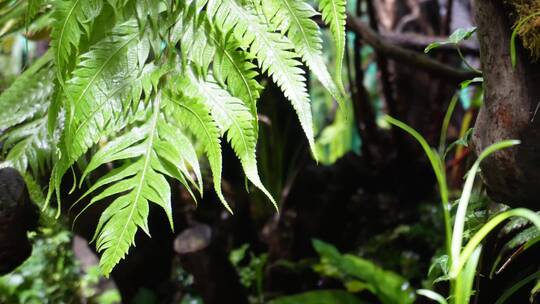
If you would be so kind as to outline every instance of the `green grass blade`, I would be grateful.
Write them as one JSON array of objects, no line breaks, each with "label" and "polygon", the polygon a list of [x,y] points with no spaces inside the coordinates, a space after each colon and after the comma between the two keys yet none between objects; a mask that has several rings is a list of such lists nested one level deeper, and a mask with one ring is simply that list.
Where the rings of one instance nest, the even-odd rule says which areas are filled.
[{"label": "green grass blade", "polygon": [[418,291],[417,289],[417,294],[425,297],[437,302],[439,304],[448,304],[447,300],[442,296],[440,294],[430,290],[426,289],[419,289]]},{"label": "green grass blade", "polygon": [[540,15],[540,12],[536,12],[524,18],[517,24],[512,33],[510,41],[510,53],[512,65],[515,68],[517,62],[516,45],[516,38],[519,31],[524,24],[532,18],[533,18]]},{"label": "green grass blade", "polygon": [[472,237],[464,248],[459,257],[458,263],[453,264],[450,271],[450,277],[456,277],[461,271],[466,262],[471,256],[474,251],[488,234],[496,227],[501,223],[506,220],[512,217],[516,216],[525,218],[532,222],[534,225],[540,229],[540,216],[534,212],[530,210],[522,208],[518,208],[504,212],[499,214],[493,218],[487,223]]},{"label": "green grass blade", "polygon": [[540,278],[540,270],[520,280],[513,285],[504,292],[495,303],[496,304],[501,304],[505,303],[508,298],[509,298],[517,291],[532,281],[536,279]]},{"label": "green grass blade", "polygon": [[[459,263],[464,263],[464,261],[460,261],[460,257],[459,257],[463,240],[463,233],[466,213],[473,187],[476,174],[480,168],[481,161],[496,151],[519,144],[520,142],[516,140],[507,140],[491,145],[483,151],[471,168],[466,179],[461,196],[458,203],[458,208],[456,212],[452,238],[451,251],[452,268],[456,268]],[[455,277],[458,273],[451,273],[450,277]]]}]

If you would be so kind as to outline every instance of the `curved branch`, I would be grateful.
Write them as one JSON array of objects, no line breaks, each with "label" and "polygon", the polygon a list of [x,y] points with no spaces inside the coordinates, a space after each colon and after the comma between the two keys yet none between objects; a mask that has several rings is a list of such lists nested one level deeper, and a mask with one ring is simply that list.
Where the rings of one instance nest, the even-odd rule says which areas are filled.
[{"label": "curved branch", "polygon": [[439,76],[456,82],[467,80],[479,76],[477,72],[456,68],[442,63],[424,54],[406,49],[391,43],[386,39],[377,34],[367,25],[355,17],[348,15],[347,18],[347,25],[349,29],[360,35],[362,40],[373,47],[378,52],[400,63],[419,68],[424,70],[436,76]]},{"label": "curved branch", "polygon": [[[448,37],[438,36],[432,36],[409,32],[400,33],[398,32],[389,31],[381,33],[381,37],[391,43],[400,46],[404,48],[423,51],[428,45],[434,42],[442,42],[448,40]],[[458,44],[463,54],[478,56],[479,54],[479,48],[476,42],[472,41],[463,41]],[[456,53],[456,49],[455,45],[449,44],[444,44],[431,51],[435,52],[436,51],[448,53]]]}]

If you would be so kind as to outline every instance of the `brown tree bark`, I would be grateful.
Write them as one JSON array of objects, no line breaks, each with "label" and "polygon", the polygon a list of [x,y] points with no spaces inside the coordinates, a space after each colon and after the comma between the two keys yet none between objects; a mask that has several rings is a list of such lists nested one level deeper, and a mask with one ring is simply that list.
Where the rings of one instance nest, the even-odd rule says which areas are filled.
[{"label": "brown tree bark", "polygon": [[533,63],[526,52],[518,44],[517,65],[512,67],[510,56],[510,43],[512,22],[509,18],[511,11],[501,0],[475,0],[474,5],[475,19],[478,29],[485,92],[484,103],[476,122],[473,143],[475,151],[479,153],[491,144],[507,139],[518,139],[523,142],[517,147],[498,152],[482,163],[482,175],[488,188],[488,192],[495,200],[515,206],[525,206],[534,207],[537,203],[538,194],[540,194],[540,128],[540,117],[535,119],[537,108],[540,103],[540,65]]}]

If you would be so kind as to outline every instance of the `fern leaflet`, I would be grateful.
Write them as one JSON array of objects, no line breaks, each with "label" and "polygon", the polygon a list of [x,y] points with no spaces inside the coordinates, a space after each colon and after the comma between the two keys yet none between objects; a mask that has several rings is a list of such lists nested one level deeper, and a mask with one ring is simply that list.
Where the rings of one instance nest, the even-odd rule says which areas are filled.
[{"label": "fern leaflet", "polygon": [[318,13],[308,4],[302,1],[290,0],[280,0],[278,1],[261,1],[262,6],[266,16],[268,17],[272,25],[279,29],[282,33],[286,34],[293,43],[297,51],[310,69],[328,91],[338,102],[342,107],[344,102],[342,94],[335,83],[330,74],[324,61],[322,54],[322,39],[320,36],[320,28],[311,18]]},{"label": "fern leaflet", "polygon": [[346,33],[345,29],[346,23],[346,0],[319,0],[323,20],[329,27],[335,44],[336,52],[336,81],[342,91],[345,92],[343,88],[342,69],[345,51],[345,45]]},{"label": "fern leaflet", "polygon": [[234,0],[210,0],[208,4],[208,11],[220,28],[226,32],[231,31],[240,43],[242,47],[249,48],[250,53],[257,58],[258,64],[262,71],[268,73],[274,81],[283,91],[285,95],[291,102],[299,118],[302,127],[308,139],[311,150],[315,150],[311,108],[305,82],[305,72],[300,68],[301,64],[293,51],[294,47],[290,40],[281,34],[269,31],[262,17],[254,11],[240,5]]}]

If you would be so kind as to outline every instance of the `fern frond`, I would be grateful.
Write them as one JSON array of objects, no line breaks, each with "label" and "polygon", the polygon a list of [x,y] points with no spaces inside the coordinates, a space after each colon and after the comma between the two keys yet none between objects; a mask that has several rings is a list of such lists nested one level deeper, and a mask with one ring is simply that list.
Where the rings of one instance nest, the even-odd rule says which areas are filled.
[{"label": "fern frond", "polygon": [[138,33],[138,28],[135,20],[130,20],[115,27],[110,35],[92,47],[89,52],[81,55],[80,63],[73,72],[73,77],[65,83],[65,93],[67,97],[66,122],[60,145],[61,155],[55,166],[53,177],[46,202],[49,202],[53,190],[60,189],[61,178],[72,164],[102,137],[112,133],[125,124],[125,115],[132,104],[131,100],[137,105],[144,88],[149,86],[150,78],[157,77],[152,71],[147,71],[138,65],[137,51]]},{"label": "fern frond", "polygon": [[169,133],[174,126],[168,123],[162,114],[161,109],[163,105],[160,98],[156,97],[151,108],[152,112],[151,116],[143,126],[135,128],[111,141],[96,153],[88,165],[83,175],[85,176],[103,164],[121,160],[133,160],[133,162],[112,171],[100,179],[85,195],[94,192],[101,187],[107,186],[103,191],[94,195],[87,207],[109,197],[117,196],[111,205],[109,205],[102,215],[97,226],[94,237],[98,251],[103,252],[100,265],[104,274],[109,274],[112,269],[125,255],[134,241],[136,232],[139,227],[149,235],[147,220],[149,209],[149,202],[153,202],[164,209],[172,229],[173,228],[170,187],[165,176],[179,179],[189,189],[183,174],[178,169],[184,162],[180,148],[169,141]]},{"label": "fern frond", "polygon": [[189,61],[196,64],[190,67],[196,68],[198,73],[202,75],[206,75],[214,57],[215,51],[213,44],[209,43],[209,25],[207,17],[204,12],[200,12],[199,2],[195,2],[184,7],[174,24],[171,30],[171,40],[173,44],[179,43],[182,56],[182,69],[187,69]]},{"label": "fern frond", "polygon": [[0,114],[0,132],[4,131],[0,138],[0,142],[3,142],[3,155],[7,154],[1,166],[10,166],[24,173],[30,168],[35,178],[45,172],[45,168],[50,162],[52,153],[50,141],[47,131],[46,111],[52,97],[54,87],[53,83],[54,71],[50,63],[52,59],[51,52],[47,52],[28,69],[5,91],[0,96],[0,106],[3,110]]},{"label": "fern frond", "polygon": [[338,88],[328,70],[322,54],[322,41],[320,28],[311,18],[319,14],[307,3],[300,0],[289,0],[267,1],[260,0],[264,12],[272,25],[279,29],[282,33],[287,35],[294,45],[295,49],[301,56],[308,67],[319,80],[332,96],[342,107],[344,102],[342,94]]},{"label": "fern frond", "polygon": [[233,38],[231,34],[223,35],[216,29],[210,35],[211,40],[216,49],[216,54],[213,63],[213,74],[216,79],[223,87],[227,88],[232,95],[239,98],[247,105],[250,110],[251,114],[255,119],[253,125],[255,135],[257,138],[258,132],[257,107],[257,102],[260,96],[260,92],[263,88],[255,78],[259,76],[255,65],[249,60],[246,52],[241,50],[237,41]]},{"label": "fern frond", "polygon": [[28,0],[27,9],[25,18],[26,20],[24,25],[28,28],[29,23],[37,14],[46,1],[44,0]]},{"label": "fern frond", "polygon": [[241,100],[230,95],[229,92],[220,87],[214,80],[212,74],[208,75],[207,80],[202,80],[191,73],[187,73],[194,91],[186,90],[185,94],[194,98],[201,97],[210,110],[212,116],[220,128],[223,134],[227,131],[227,138],[241,163],[247,178],[269,198],[275,206],[275,201],[271,195],[264,186],[261,181],[258,173],[256,157],[256,138],[253,128],[253,122],[255,119]]},{"label": "fern frond", "polygon": [[68,69],[68,65],[76,53],[82,34],[89,31],[91,21],[98,16],[101,11],[103,4],[103,0],[94,0],[90,1],[80,0],[56,0],[54,3],[53,21],[51,36],[51,46],[53,50],[56,66],[59,72],[59,77],[63,77],[65,73]]},{"label": "fern frond", "polygon": [[66,139],[69,155],[76,159],[100,138],[100,131],[110,122],[116,109],[121,108],[120,100],[114,98],[117,93],[125,88],[133,72],[137,70],[137,59],[135,51],[129,52],[129,48],[135,46],[138,37],[137,24],[133,20],[118,26],[111,35],[93,47],[89,52],[82,55],[80,64],[73,72],[73,76],[66,84],[65,93],[68,97],[68,119],[66,123]]},{"label": "fern frond", "polygon": [[319,0],[320,8],[323,20],[329,27],[335,44],[336,54],[336,82],[342,91],[344,92],[342,76],[342,69],[345,51],[345,45],[346,33],[345,29],[346,23],[346,0]]},{"label": "fern frond", "polygon": [[53,70],[49,65],[51,59],[50,52],[49,51],[20,76],[15,81],[11,86],[0,95],[0,107],[2,110],[0,113],[0,131],[10,128],[31,118],[38,113],[44,113],[48,107],[53,88],[52,79],[54,74]]},{"label": "fern frond", "polygon": [[[112,170],[99,178],[79,200],[90,198],[82,212],[98,203],[109,203],[99,220],[94,236],[98,252],[102,255],[100,266],[105,275],[131,250],[138,229],[150,234],[147,220],[151,202],[158,205],[164,210],[172,229],[171,189],[168,181],[175,180],[182,184],[193,197],[193,187],[202,194],[203,181],[196,147],[203,151],[208,161],[217,197],[231,213],[222,190],[222,160],[221,139],[225,136],[239,160],[248,180],[276,203],[259,178],[256,155],[258,127],[257,102],[261,93],[261,74],[267,74],[277,85],[294,108],[315,156],[315,148],[311,109],[303,61],[339,103],[342,99],[341,68],[344,51],[345,0],[320,0],[323,18],[330,26],[338,51],[337,76],[333,79],[323,60],[320,29],[312,19],[318,13],[304,0],[189,0],[185,1],[121,0],[29,0],[17,10],[19,23],[26,10],[27,22],[38,23],[32,16],[40,9],[52,24],[51,51],[19,78],[0,98],[0,107],[7,109],[0,113],[0,126],[8,163],[22,170],[41,172],[50,159],[54,160],[45,207],[55,192],[59,203],[62,177],[78,160],[84,169],[79,185],[91,174],[95,177],[99,167],[112,166]],[[98,149],[95,144],[107,138]]]},{"label": "fern frond", "polygon": [[67,153],[72,160],[76,160],[91,146],[98,141],[102,135],[101,131],[114,119],[114,113],[122,108],[122,99],[118,97],[122,90],[126,89],[132,79],[130,74],[137,70],[135,52],[128,52],[128,48],[133,46],[137,39],[137,30],[136,23],[132,21],[118,26],[112,35],[94,46],[89,52],[82,55],[80,65],[73,71],[73,78],[66,83],[66,93],[68,97],[68,117],[64,134]]},{"label": "fern frond", "polygon": [[[181,174],[176,174],[175,177],[186,185],[187,190],[190,191],[189,185],[181,180],[185,179],[187,180],[194,186],[195,186],[201,195],[203,194],[203,183],[201,171],[196,150],[192,142],[182,131],[179,124],[173,119],[166,124],[162,123],[158,125],[160,137],[164,140],[159,144],[165,148],[161,150],[167,150],[172,151],[166,155],[168,155],[169,163],[177,165]],[[193,172],[195,180],[191,177]],[[192,193],[191,194],[195,201],[196,200]],[[168,115],[169,117],[173,117],[173,115]]]},{"label": "fern frond", "polygon": [[0,141],[3,141],[4,153],[9,149],[4,161],[0,166],[2,167],[6,166],[15,168],[22,173],[26,172],[30,168],[34,177],[37,177],[46,172],[46,168],[50,164],[52,152],[51,142],[47,132],[47,122],[46,117],[42,117],[11,129],[0,137]]},{"label": "fern frond", "polygon": [[259,66],[263,72],[267,72],[282,90],[284,94],[291,102],[299,118],[302,127],[307,137],[311,150],[315,151],[311,108],[308,93],[307,95],[305,72],[300,68],[301,64],[293,50],[294,46],[288,38],[270,30],[264,22],[263,17],[256,12],[239,4],[234,0],[209,0],[207,9],[217,27],[221,28],[226,32],[231,31],[242,47],[249,48],[250,53],[256,58]]},{"label": "fern frond", "polygon": [[[232,212],[223,195],[221,187],[222,161],[220,138],[220,128],[213,119],[207,106],[199,99],[181,95],[178,93],[170,93],[167,97],[175,106],[173,114],[177,121],[187,130],[193,134],[199,142],[205,153],[209,163],[213,178],[214,188],[217,195],[229,212]],[[189,85],[186,80],[182,79],[178,86],[180,88],[188,87]]]}]

